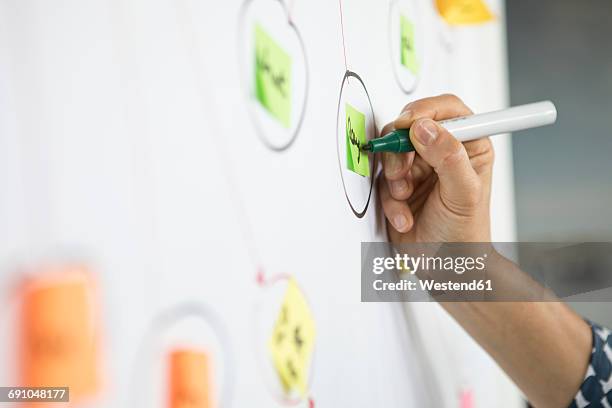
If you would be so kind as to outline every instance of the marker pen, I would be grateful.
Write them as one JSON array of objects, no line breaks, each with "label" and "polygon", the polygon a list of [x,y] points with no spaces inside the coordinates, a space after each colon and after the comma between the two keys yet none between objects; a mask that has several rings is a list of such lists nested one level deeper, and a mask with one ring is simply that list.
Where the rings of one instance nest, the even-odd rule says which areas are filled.
[{"label": "marker pen", "polygon": [[[442,126],[461,142],[469,141],[489,136],[548,125],[556,122],[557,114],[555,106],[551,101],[544,101],[519,106],[497,111],[460,117],[447,120],[439,121],[438,124]],[[415,151],[409,137],[409,129],[398,129],[370,141],[362,146],[362,150],[374,153],[381,152],[393,152],[398,153]]]}]

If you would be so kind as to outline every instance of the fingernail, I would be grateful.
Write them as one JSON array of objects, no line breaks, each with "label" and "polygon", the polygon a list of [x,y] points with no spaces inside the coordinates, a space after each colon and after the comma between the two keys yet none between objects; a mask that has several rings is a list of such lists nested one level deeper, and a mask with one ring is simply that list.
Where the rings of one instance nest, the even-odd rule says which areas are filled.
[{"label": "fingernail", "polygon": [[404,215],[400,214],[399,214],[393,217],[393,226],[394,226],[396,230],[401,231],[403,230],[407,223],[407,219]]},{"label": "fingernail", "polygon": [[401,113],[396,120],[400,120],[408,118],[412,116],[412,111],[409,109],[402,111]]},{"label": "fingernail", "polygon": [[404,193],[408,187],[408,183],[405,180],[401,179],[400,180],[392,181],[390,182],[390,186],[393,193],[398,195]]},{"label": "fingernail", "polygon": [[386,173],[389,174],[394,174],[400,171],[402,166],[402,162],[400,157],[396,154],[392,153],[385,153],[385,160],[384,165],[386,169]]},{"label": "fingernail", "polygon": [[415,135],[420,143],[426,146],[433,144],[436,139],[438,135],[438,125],[433,121],[429,119],[421,121],[415,130]]}]

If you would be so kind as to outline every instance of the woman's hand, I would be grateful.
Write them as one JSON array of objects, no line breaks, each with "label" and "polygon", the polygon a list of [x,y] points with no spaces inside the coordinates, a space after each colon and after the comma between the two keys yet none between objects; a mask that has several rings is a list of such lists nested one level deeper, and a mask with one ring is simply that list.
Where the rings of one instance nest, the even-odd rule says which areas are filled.
[{"label": "woman's hand", "polygon": [[410,128],[410,138],[418,154],[414,152],[400,154],[383,153],[383,172],[378,181],[379,192],[388,227],[389,238],[395,243],[424,242],[490,242],[489,208],[492,170],[494,155],[492,144],[488,138],[462,143],[457,140],[447,131],[434,121],[468,115],[473,112],[455,95],[441,95],[415,101],[405,106],[398,118],[383,129],[383,134],[394,129]]},{"label": "woman's hand", "polygon": [[[383,134],[395,128],[410,128],[410,137],[417,153],[398,154],[386,153],[383,159],[383,172],[378,181],[379,193],[387,220],[389,237],[393,243],[446,242],[490,242],[489,208],[492,168],[494,157],[492,145],[487,138],[462,144],[433,121],[467,115],[472,113],[458,97],[451,95],[442,95],[413,102],[405,107],[398,119],[384,128]],[[554,299],[541,302],[445,302],[441,304],[461,325],[497,362],[522,390],[533,405],[539,408],[568,406],[580,387],[589,363],[592,341],[589,325],[564,304]],[[486,273],[490,276],[503,276],[511,279],[506,283],[513,286],[504,290],[519,299],[525,296],[524,289],[533,290],[533,282],[529,285],[520,285],[525,274],[515,264],[499,256],[488,260]]]}]

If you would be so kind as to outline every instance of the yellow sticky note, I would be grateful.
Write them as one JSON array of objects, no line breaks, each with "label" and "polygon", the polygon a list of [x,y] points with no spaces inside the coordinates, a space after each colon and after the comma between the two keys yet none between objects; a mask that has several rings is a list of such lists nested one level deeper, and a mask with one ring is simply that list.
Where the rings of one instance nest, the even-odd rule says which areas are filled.
[{"label": "yellow sticky note", "polygon": [[287,393],[296,392],[303,397],[306,395],[309,371],[316,333],[314,321],[305,298],[295,282],[292,278],[288,284],[277,320],[268,344],[274,366],[284,388]]},{"label": "yellow sticky note", "polygon": [[98,350],[98,324],[95,320],[95,314],[92,283],[88,278],[86,268],[75,266],[45,269],[41,277],[26,282],[21,295],[20,338],[20,386],[39,387],[68,386],[70,390],[70,401],[78,401],[91,396],[97,391],[99,383]]},{"label": "yellow sticky note", "polygon": [[213,408],[211,365],[209,357],[207,353],[199,350],[185,349],[177,349],[169,353],[168,360],[168,408]]},{"label": "yellow sticky note", "polygon": [[467,25],[481,23],[490,21],[494,19],[494,16],[491,12],[486,4],[483,0],[435,0],[436,6],[440,14],[449,24],[456,25]]},{"label": "yellow sticky note", "polygon": [[411,267],[409,266],[407,262],[406,262],[402,259],[399,264],[400,268],[400,272],[409,272],[411,271]]}]

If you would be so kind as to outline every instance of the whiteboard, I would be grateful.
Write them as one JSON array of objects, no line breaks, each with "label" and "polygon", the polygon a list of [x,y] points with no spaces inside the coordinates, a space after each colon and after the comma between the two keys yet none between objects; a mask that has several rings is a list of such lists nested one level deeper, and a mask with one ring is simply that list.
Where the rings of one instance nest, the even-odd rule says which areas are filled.
[{"label": "whiteboard", "polygon": [[[42,259],[86,259],[100,283],[103,324],[103,384],[99,395],[86,406],[140,406],[160,404],[148,391],[159,386],[159,353],[168,342],[205,343],[214,355],[219,400],[222,406],[484,407],[521,405],[518,391],[488,357],[437,304],[360,303],[360,242],[385,240],[384,224],[376,209],[376,194],[368,178],[348,178],[339,162],[338,116],[346,98],[362,107],[372,132],[393,119],[404,105],[414,99],[446,92],[457,93],[475,112],[504,108],[508,103],[503,1],[489,0],[496,22],[468,28],[450,28],[438,16],[431,1],[413,0],[374,1],[344,0],[341,5],[330,0],[229,0],[221,2],[188,0],[66,0],[53,2],[1,0],[0,7],[0,183],[0,253],[3,302],[10,305],[1,317],[5,327],[11,321],[9,288],[18,277],[17,265]],[[266,340],[288,277],[295,279],[308,302],[317,329],[307,394],[303,398],[285,397],[270,367]],[[290,125],[280,127],[252,101],[249,75],[253,19],[262,22],[290,53],[294,67]],[[495,139],[496,156],[492,210],[493,240],[512,241],[515,237],[510,140],[504,135]],[[417,50],[421,63],[419,75],[403,74],[394,55],[397,28],[393,17],[400,9],[416,21]],[[1,339],[2,357],[11,355],[11,340]],[[0,381],[9,385],[13,372],[3,366]],[[349,77],[346,91],[342,86],[348,70],[359,77]]]}]

